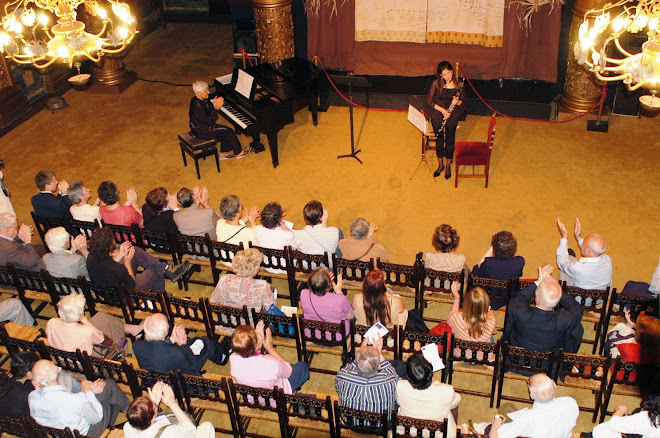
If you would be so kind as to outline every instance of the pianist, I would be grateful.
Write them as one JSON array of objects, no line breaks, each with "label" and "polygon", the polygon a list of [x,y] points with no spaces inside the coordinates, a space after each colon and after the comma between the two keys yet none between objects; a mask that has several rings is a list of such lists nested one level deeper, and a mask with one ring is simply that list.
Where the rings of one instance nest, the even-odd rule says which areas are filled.
[{"label": "pianist", "polygon": [[219,115],[219,111],[223,104],[224,99],[221,97],[216,97],[210,101],[208,86],[204,81],[195,81],[192,86],[195,96],[191,99],[189,112],[191,133],[194,137],[202,139],[214,139],[220,142],[220,156],[226,158],[232,158],[241,159],[248,155],[249,150],[243,151],[236,134],[232,129],[226,126],[215,123]]}]

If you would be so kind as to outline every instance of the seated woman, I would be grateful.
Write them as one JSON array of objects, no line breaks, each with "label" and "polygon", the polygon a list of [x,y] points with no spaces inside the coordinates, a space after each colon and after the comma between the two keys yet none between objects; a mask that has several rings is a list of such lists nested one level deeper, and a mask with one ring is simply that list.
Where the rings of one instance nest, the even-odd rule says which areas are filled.
[{"label": "seated woman", "polygon": [[525,263],[523,256],[515,256],[517,248],[517,242],[513,234],[507,231],[500,231],[492,235],[491,245],[478,264],[473,267],[472,273],[477,276],[495,279],[506,280],[512,277],[519,277],[523,275],[523,270]]},{"label": "seated woman", "polygon": [[79,180],[70,185],[67,191],[67,195],[73,204],[70,208],[70,212],[74,220],[89,222],[93,222],[96,220],[101,220],[99,209],[100,200],[98,196],[93,205],[88,204],[88,201],[92,198],[91,191],[84,185],[83,181]]},{"label": "seated woman", "polygon": [[651,364],[660,365],[660,319],[659,319],[642,311],[637,318],[635,326],[634,342],[620,343],[617,347],[623,361],[628,361],[643,364]]},{"label": "seated woman", "polygon": [[631,415],[626,415],[628,410],[626,406],[617,406],[610,420],[600,424],[595,427],[592,434],[593,438],[620,438],[622,433],[632,436],[630,434],[647,438],[660,438],[660,394],[654,394],[645,397],[640,406],[641,410]]},{"label": "seated woman", "polygon": [[399,297],[392,294],[385,286],[385,275],[379,268],[368,272],[363,281],[362,293],[355,294],[352,302],[357,324],[370,326],[379,321],[390,329],[395,325],[400,325],[405,327],[408,317],[408,312],[405,308],[403,300]]},{"label": "seated woman", "polygon": [[[279,203],[275,202],[271,202],[266,205],[260,214],[261,224],[254,227],[254,232],[257,245],[265,248],[282,250],[285,246],[289,246],[293,249],[297,249],[293,231],[284,223],[283,219],[285,215],[285,211]],[[285,273],[285,270],[275,269],[266,269],[270,272],[275,273]]]},{"label": "seated woman", "polygon": [[[229,359],[232,376],[237,383],[258,388],[271,389],[277,386],[287,394],[291,394],[299,389],[309,378],[309,367],[303,360],[292,365],[274,348],[270,328],[264,329],[264,321],[258,321],[256,328],[246,325],[239,325],[233,332],[231,344],[233,351]],[[268,352],[264,355],[260,354],[262,346]]]},{"label": "seated woman", "polygon": [[635,336],[635,332],[636,322],[641,312],[641,308],[635,306],[631,309],[624,307],[623,311],[626,322],[622,322],[617,324],[608,332],[604,348],[604,354],[615,359],[621,355],[618,349],[618,345],[626,343],[636,343]]},{"label": "seated woman", "polygon": [[134,223],[142,225],[143,217],[137,203],[137,190],[133,187],[127,191],[127,201],[130,205],[123,205],[119,203],[119,189],[112,181],[103,181],[99,186],[97,190],[98,196],[105,205],[99,208],[100,215],[103,221],[109,224],[128,226]]},{"label": "seated woman", "polygon": [[406,378],[398,381],[396,389],[397,404],[399,405],[398,414],[404,416],[421,419],[439,421],[448,419],[448,438],[456,438],[456,427],[457,407],[462,398],[454,390],[452,386],[435,380],[433,376],[433,367],[422,355],[417,354],[409,357],[406,363],[405,372]]},{"label": "seated woman", "polygon": [[[192,420],[180,407],[170,386],[158,380],[148,391],[148,396],[141,396],[136,398],[131,402],[126,410],[127,421],[123,427],[124,438],[210,438],[215,437],[215,430],[212,422],[206,421],[196,427]],[[169,408],[176,422],[171,421],[168,415],[159,415],[159,405],[161,401]]]},{"label": "seated woman", "polygon": [[115,344],[127,333],[135,336],[143,330],[141,325],[126,324],[118,318],[98,311],[90,321],[84,315],[86,299],[83,295],[72,293],[62,298],[57,305],[59,318],[51,318],[46,324],[46,335],[50,346],[65,351],[74,352],[78,349],[86,352],[90,355],[99,355],[94,352],[94,345],[103,343],[105,336],[112,339]]},{"label": "seated woman", "polygon": [[28,396],[35,388],[32,383],[32,375],[31,370],[33,366],[40,358],[36,352],[30,351],[20,351],[13,355],[11,359],[11,366],[9,371],[2,370],[0,373],[0,412],[13,415],[29,415],[30,413],[28,402]]},{"label": "seated woman", "polygon": [[462,254],[454,253],[460,242],[460,237],[455,229],[446,223],[436,228],[432,240],[432,244],[436,252],[427,252],[425,258],[425,267],[439,271],[450,272],[459,272],[464,268],[469,271],[466,264],[466,257]]},{"label": "seated woman", "polygon": [[259,271],[263,258],[263,254],[255,248],[248,249],[236,252],[232,264],[235,273],[222,274],[210,298],[210,303],[233,307],[241,307],[245,305],[250,309],[256,309],[258,312],[269,309],[271,305],[276,305],[276,300],[271,286],[267,281],[253,278]]},{"label": "seated woman", "polygon": [[169,195],[167,191],[164,187],[158,187],[146,194],[145,203],[142,207],[143,225],[145,229],[157,233],[165,233],[169,231],[176,233],[178,229],[173,217],[175,208],[177,208],[177,202],[176,195]]},{"label": "seated woman", "polygon": [[[87,268],[91,281],[106,286],[117,284],[142,290],[165,290],[165,277],[175,282],[189,269],[189,262],[187,261],[175,267],[159,261],[142,249],[134,246],[129,242],[125,241],[120,245],[119,250],[115,252],[116,245],[114,233],[108,228],[99,228],[94,231],[88,245],[89,255],[86,262]],[[144,268],[143,272],[136,275],[136,271],[139,266]]]},{"label": "seated woman", "polygon": [[339,274],[337,283],[333,283],[333,274],[325,267],[317,267],[310,276],[307,282],[309,288],[303,289],[300,295],[300,304],[303,310],[305,319],[334,323],[338,323],[344,320],[351,320],[354,316],[353,309],[347,298],[343,293],[342,288],[342,281],[341,274]]},{"label": "seated woman", "polygon": [[[459,307],[460,303],[460,282],[453,281],[451,286],[451,290],[454,297],[453,304],[448,317],[447,324],[452,328],[452,335],[459,339],[475,342],[493,342],[493,335],[497,332],[496,323],[496,318],[493,311],[490,308],[490,300],[485,290],[480,287],[475,287],[467,293],[464,300],[462,309]],[[483,352],[478,352],[476,360],[482,360],[483,356]]]}]

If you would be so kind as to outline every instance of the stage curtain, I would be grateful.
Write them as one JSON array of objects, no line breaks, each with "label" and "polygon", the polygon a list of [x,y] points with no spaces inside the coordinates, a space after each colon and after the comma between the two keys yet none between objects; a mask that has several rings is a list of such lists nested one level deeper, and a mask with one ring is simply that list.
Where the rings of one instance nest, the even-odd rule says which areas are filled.
[{"label": "stage curtain", "polygon": [[330,8],[322,6],[318,16],[308,12],[308,56],[319,55],[327,68],[342,68],[353,71],[357,74],[377,75],[421,76],[434,74],[438,62],[446,59],[453,63],[460,62],[470,78],[478,79],[511,78],[522,78],[557,82],[557,62],[562,11],[558,8],[548,16],[548,6],[543,6],[532,18],[532,29],[527,36],[517,20],[515,6],[505,10],[503,48],[489,48],[476,45],[388,42],[354,42],[354,0],[348,0],[339,10],[339,14],[330,17]]}]

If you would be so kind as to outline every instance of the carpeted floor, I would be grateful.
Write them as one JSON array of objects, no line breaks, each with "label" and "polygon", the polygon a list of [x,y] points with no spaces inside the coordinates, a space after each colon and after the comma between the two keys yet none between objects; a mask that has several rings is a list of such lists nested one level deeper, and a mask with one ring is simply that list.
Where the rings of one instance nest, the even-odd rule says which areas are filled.
[{"label": "carpeted floor", "polygon": [[[225,193],[238,194],[245,205],[262,207],[269,201],[279,201],[287,210],[287,219],[303,227],[302,208],[310,199],[319,199],[330,214],[329,224],[341,227],[347,235],[352,219],[361,216],[379,225],[378,236],[392,262],[412,264],[417,253],[430,250],[433,229],[444,222],[456,227],[461,237],[459,252],[466,254],[470,266],[477,263],[490,244],[490,234],[506,228],[518,238],[518,253],[526,258],[525,277],[535,277],[538,265],[555,264],[555,251],[559,237],[555,222],[561,216],[572,234],[573,219],[579,215],[586,233],[597,232],[605,236],[614,265],[614,287],[621,289],[627,280],[648,281],[658,261],[660,224],[657,220],[659,177],[655,167],[660,151],[660,118],[632,118],[612,115],[609,120],[609,133],[587,132],[585,118],[565,124],[535,123],[498,118],[488,190],[481,179],[461,180],[457,189],[442,177],[435,182],[425,167],[409,180],[420,160],[420,135],[402,113],[355,109],[356,139],[363,165],[352,159],[337,160],[336,156],[350,151],[348,108],[334,107],[320,115],[320,124],[315,128],[307,111],[302,111],[279,134],[280,166],[273,170],[268,153],[254,154],[240,161],[221,161],[221,173],[216,173],[214,160],[201,161],[202,181],[196,179],[194,166],[183,167],[176,135],[188,130],[188,103],[193,94],[189,84],[196,80],[207,80],[231,72],[231,27],[224,25],[170,23],[167,28],[155,31],[133,47],[125,63],[142,78],[186,84],[182,87],[139,81],[118,97],[72,90],[64,95],[71,107],[52,114],[44,110],[0,139],[0,157],[6,162],[5,181],[12,191],[19,222],[30,223],[30,197],[38,191],[32,180],[39,169],[54,169],[58,177],[72,182],[81,178],[93,190],[106,178],[118,183],[122,192],[135,185],[141,203],[148,191],[161,184],[174,193],[184,186],[207,185],[215,208]],[[489,117],[468,116],[457,131],[457,140],[485,140]],[[464,397],[458,422],[487,420],[491,414],[484,399]],[[313,389],[333,391],[332,378],[318,378]],[[592,430],[588,415],[581,414],[578,430]],[[191,294],[210,294],[211,289],[192,289]],[[570,246],[577,247],[571,236]]]}]

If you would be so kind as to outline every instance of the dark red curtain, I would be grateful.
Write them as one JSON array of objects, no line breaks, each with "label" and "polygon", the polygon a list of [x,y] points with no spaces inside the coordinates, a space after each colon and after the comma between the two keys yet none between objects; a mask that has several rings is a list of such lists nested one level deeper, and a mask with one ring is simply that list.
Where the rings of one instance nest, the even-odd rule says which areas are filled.
[{"label": "dark red curtain", "polygon": [[310,58],[317,54],[327,68],[342,68],[353,71],[357,74],[419,76],[434,74],[438,62],[445,59],[453,63],[460,62],[469,77],[476,79],[492,79],[500,77],[533,79],[553,82],[557,82],[557,61],[561,20],[561,7],[549,14],[549,5],[542,6],[532,17],[530,32],[526,36],[518,21],[516,7],[506,9],[504,20],[503,48],[491,48],[475,45],[426,43],[354,42],[355,17],[354,12],[354,0],[348,0],[339,10],[339,15],[330,17],[330,9],[323,5],[318,17],[308,12],[308,54]]}]

